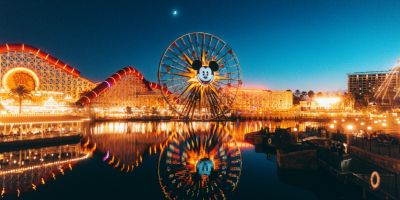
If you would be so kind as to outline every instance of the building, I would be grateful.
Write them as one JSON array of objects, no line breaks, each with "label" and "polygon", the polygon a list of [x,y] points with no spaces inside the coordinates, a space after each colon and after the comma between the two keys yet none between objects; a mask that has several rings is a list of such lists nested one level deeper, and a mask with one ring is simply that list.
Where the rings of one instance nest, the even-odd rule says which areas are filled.
[{"label": "building", "polygon": [[368,72],[357,72],[348,74],[348,92],[354,97],[356,104],[356,106],[367,106],[370,102],[374,102],[374,95],[377,90],[381,84],[385,81],[388,71],[370,71]]},{"label": "building", "polygon": [[239,89],[236,98],[235,102],[233,106],[234,113],[236,113],[242,116],[270,116],[271,112],[280,111],[286,111],[292,108],[293,104],[293,95],[291,91],[277,91],[254,89]]},{"label": "building", "polygon": [[[348,74],[348,91],[354,98],[356,107],[365,106],[371,103],[376,103],[376,95],[379,88],[383,83],[384,85],[385,80],[389,79],[390,71],[369,71],[367,72],[357,72]],[[398,72],[397,75],[387,83],[387,88],[393,92],[399,88],[399,82],[400,78]],[[390,92],[387,94],[391,95]]]}]

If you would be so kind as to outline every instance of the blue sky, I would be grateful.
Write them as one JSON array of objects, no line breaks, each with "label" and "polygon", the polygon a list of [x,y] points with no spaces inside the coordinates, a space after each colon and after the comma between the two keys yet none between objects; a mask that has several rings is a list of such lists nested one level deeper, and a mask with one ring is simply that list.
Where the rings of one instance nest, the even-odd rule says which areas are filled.
[{"label": "blue sky", "polygon": [[[0,1],[0,43],[26,43],[42,49],[48,52],[80,70],[82,75],[96,81],[101,81],[124,66],[132,65],[139,69],[149,80],[156,81],[158,64],[163,52],[170,42],[184,33],[198,31],[213,33],[229,43],[239,57],[245,86],[253,86],[271,89],[332,90],[346,90],[346,74],[350,72],[373,70],[386,70],[393,66],[400,57],[400,1],[370,1],[334,0],[318,1],[306,0],[280,1],[258,0],[237,1],[233,0],[131,1],[58,1],[45,1]],[[178,12],[177,17],[171,14],[175,8]]]}]

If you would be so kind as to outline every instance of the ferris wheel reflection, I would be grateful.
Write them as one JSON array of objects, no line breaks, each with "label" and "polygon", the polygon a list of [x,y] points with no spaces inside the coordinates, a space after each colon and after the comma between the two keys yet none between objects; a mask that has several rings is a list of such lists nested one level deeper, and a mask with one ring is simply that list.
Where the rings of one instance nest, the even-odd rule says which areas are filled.
[{"label": "ferris wheel reflection", "polygon": [[220,199],[236,189],[238,185],[242,168],[242,161],[240,149],[235,140],[228,132],[226,127],[216,124],[211,124],[208,128],[201,126],[194,128],[193,124],[189,124],[184,132],[174,132],[168,139],[159,157],[158,169],[159,181],[166,198],[171,199]]}]

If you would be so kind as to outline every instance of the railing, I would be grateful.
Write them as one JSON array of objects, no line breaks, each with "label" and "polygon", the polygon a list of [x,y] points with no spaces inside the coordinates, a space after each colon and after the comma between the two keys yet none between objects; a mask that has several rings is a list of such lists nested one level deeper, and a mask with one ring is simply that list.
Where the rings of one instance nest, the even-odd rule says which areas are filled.
[{"label": "railing", "polygon": [[386,156],[397,159],[400,159],[400,143],[384,142],[379,141],[376,139],[360,138],[356,137],[352,137],[351,140],[351,146],[354,146],[362,149],[375,154]]}]

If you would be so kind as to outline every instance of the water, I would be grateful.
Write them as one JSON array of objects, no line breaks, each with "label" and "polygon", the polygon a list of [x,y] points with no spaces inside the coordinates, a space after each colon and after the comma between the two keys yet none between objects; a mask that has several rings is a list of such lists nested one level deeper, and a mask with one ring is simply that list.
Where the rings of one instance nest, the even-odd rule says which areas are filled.
[{"label": "water", "polygon": [[[104,122],[87,125],[84,130],[89,137],[90,143],[86,148],[79,144],[72,144],[53,147],[1,153],[2,159],[11,157],[13,164],[2,163],[0,173],[30,166],[42,166],[34,169],[2,175],[2,186],[5,190],[4,198],[16,198],[18,192],[21,199],[117,199],[158,199],[179,197],[187,199],[205,198],[252,199],[362,199],[362,188],[338,180],[324,171],[290,171],[278,169],[275,155],[259,146],[256,147],[244,141],[244,134],[261,129],[261,127],[267,126],[273,129],[277,127],[299,127],[300,131],[306,126],[320,126],[320,123],[285,121],[281,122],[259,121],[250,122],[203,123],[163,122]],[[97,148],[91,157],[85,157],[95,142]],[[206,156],[203,163],[198,161]],[[208,167],[214,168],[211,173]],[[23,157],[26,160],[22,166]],[[40,162],[40,157],[45,159]]]}]

